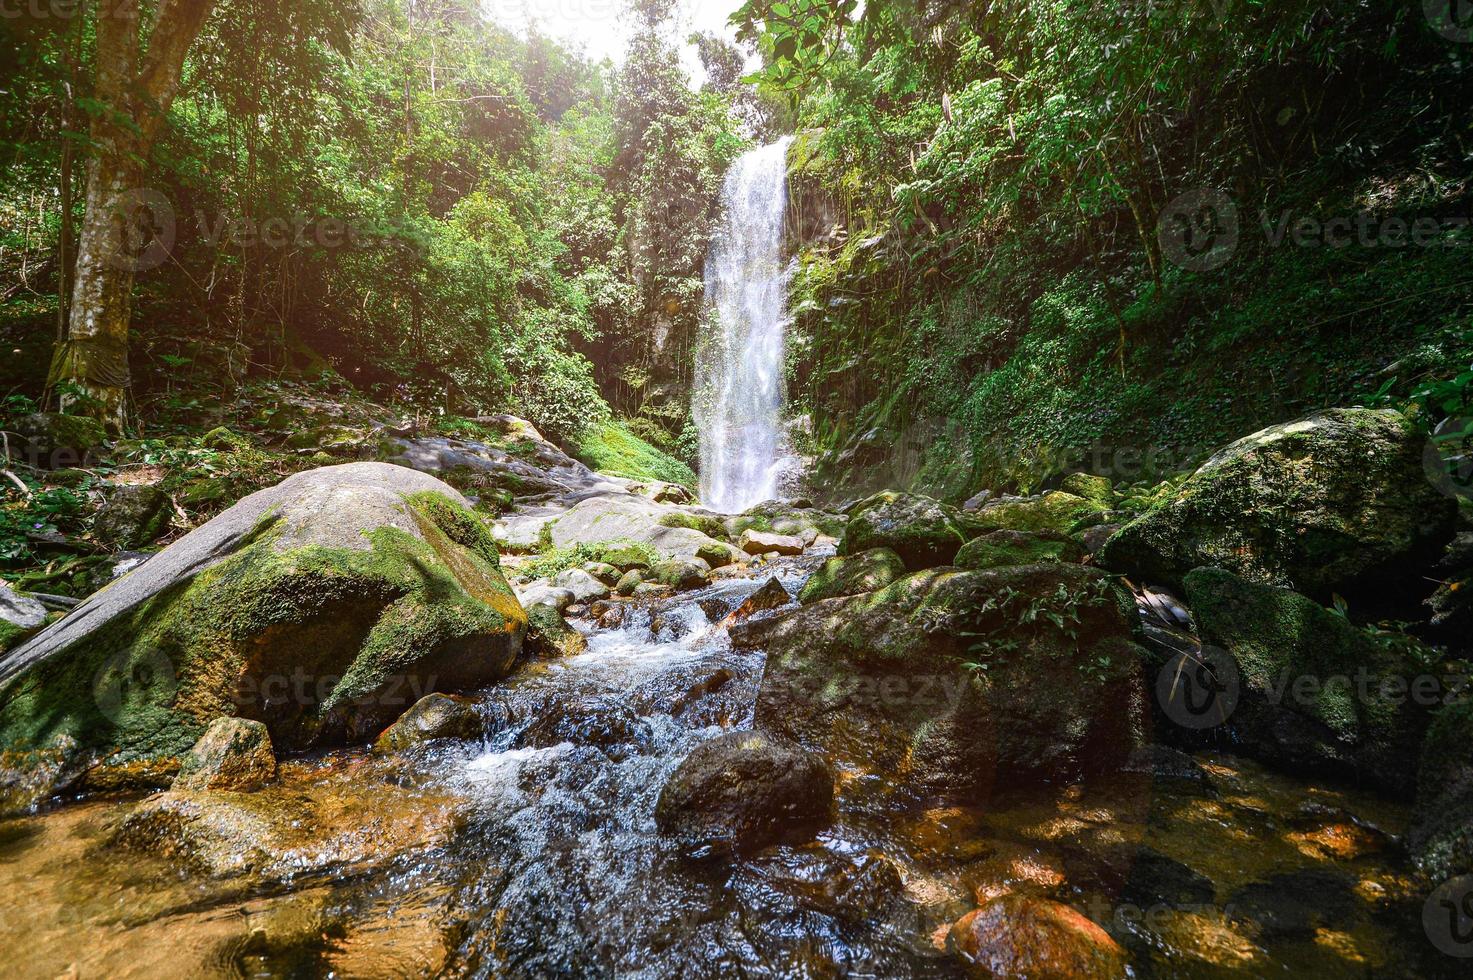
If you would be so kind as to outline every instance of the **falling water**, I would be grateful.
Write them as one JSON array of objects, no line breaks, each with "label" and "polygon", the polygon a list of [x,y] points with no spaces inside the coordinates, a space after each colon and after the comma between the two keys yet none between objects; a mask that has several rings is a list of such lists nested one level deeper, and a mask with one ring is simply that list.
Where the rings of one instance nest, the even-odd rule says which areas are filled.
[{"label": "falling water", "polygon": [[776,496],[779,478],[787,460],[780,423],[783,400],[784,331],[787,277],[782,257],[782,238],[786,208],[786,156],[791,137],[747,153],[732,165],[723,188],[724,221],[710,248],[706,265],[707,323],[698,349],[693,414],[701,439],[701,496],[707,507],[732,514]]}]

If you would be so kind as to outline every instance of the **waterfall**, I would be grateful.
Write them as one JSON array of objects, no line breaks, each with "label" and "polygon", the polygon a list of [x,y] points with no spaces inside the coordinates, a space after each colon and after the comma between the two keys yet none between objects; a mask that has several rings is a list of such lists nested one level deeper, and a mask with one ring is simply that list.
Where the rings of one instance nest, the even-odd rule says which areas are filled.
[{"label": "waterfall", "polygon": [[723,185],[723,224],[713,239],[706,262],[707,317],[697,349],[692,413],[701,438],[701,496],[706,507],[734,514],[775,496],[788,457],[780,425],[784,394],[784,320],[788,276],[781,256],[786,206],[786,159],[791,137],[745,154],[732,165]]}]

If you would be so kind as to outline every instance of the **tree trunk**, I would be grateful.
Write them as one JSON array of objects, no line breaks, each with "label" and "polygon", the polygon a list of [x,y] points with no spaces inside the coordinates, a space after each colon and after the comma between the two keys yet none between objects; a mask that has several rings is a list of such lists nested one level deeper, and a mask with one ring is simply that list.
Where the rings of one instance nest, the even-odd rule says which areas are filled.
[{"label": "tree trunk", "polygon": [[[140,0],[113,0],[99,6],[96,36],[96,98],[105,108],[95,114],[91,133],[96,154],[88,165],[84,216],[79,231],[67,336],[53,357],[49,382],[58,391],[61,410],[96,417],[115,433],[122,433],[127,421],[128,371],[128,334],[135,272],[158,265],[171,242],[173,216],[162,196],[141,186],[146,160],[178,87],[186,54],[214,4],[214,0],[157,0],[147,34],[146,51],[140,37]],[[161,243],[141,237],[156,231],[161,232]],[[153,228],[141,221],[146,213]]]}]

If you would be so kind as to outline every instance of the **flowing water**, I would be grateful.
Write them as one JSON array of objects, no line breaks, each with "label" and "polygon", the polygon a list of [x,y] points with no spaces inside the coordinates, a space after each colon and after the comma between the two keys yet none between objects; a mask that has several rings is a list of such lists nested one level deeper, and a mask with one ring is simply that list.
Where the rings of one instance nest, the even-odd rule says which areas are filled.
[{"label": "flowing water", "polygon": [[[630,603],[623,623],[607,629],[582,621],[590,645],[580,656],[524,664],[510,680],[475,697],[490,733],[484,743],[440,743],[388,758],[353,749],[285,763],[281,784],[252,794],[222,794],[226,806],[289,814],[289,825],[249,874],[212,875],[190,865],[187,849],[164,855],[121,850],[109,841],[134,800],[98,798],[0,825],[0,972],[7,976],[212,977],[964,977],[963,964],[938,941],[946,926],[990,897],[1019,890],[1052,894],[1100,920],[1132,952],[1136,976],[1451,976],[1420,941],[1420,897],[1393,843],[1406,812],[1372,797],[1289,779],[1228,756],[1198,756],[1212,784],[1161,791],[1148,779],[1116,777],[1097,787],[1066,787],[969,806],[893,795],[898,780],[874,771],[840,772],[841,798],[836,822],[809,844],[776,847],[735,862],[694,860],[655,830],[653,809],[664,781],[693,746],[724,731],[750,726],[765,657],[733,648],[720,621],[773,574],[793,593],[817,559],[784,560],[654,604]],[[1281,924],[1328,909],[1330,922],[1311,931],[1261,929],[1264,908]],[[225,850],[238,851],[260,835],[255,823],[226,819]]]},{"label": "flowing water", "polygon": [[701,498],[710,509],[735,513],[776,496],[787,456],[782,433],[784,330],[788,276],[782,255],[786,197],[786,159],[791,137],[747,153],[732,165],[723,188],[723,224],[713,240],[706,264],[706,292],[710,312],[697,353],[693,416],[701,436]]}]

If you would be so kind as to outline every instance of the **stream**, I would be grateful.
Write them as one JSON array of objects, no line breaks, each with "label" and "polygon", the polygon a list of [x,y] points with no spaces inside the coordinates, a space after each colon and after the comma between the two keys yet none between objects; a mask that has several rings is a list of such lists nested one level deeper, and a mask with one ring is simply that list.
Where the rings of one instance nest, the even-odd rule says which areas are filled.
[{"label": "stream", "polygon": [[0,825],[0,943],[8,977],[80,976],[944,977],[965,975],[960,958],[941,949],[947,926],[988,896],[1042,889],[1088,914],[1131,951],[1135,976],[1437,976],[1451,961],[1436,958],[1419,933],[1416,891],[1394,844],[1406,811],[1374,797],[1279,776],[1231,756],[1200,753],[1190,774],[1167,787],[1149,775],[1122,774],[1104,784],[998,798],[975,808],[895,796],[873,775],[841,772],[839,819],[812,844],[775,847],[733,863],[693,860],[654,830],[654,805],[666,777],[694,745],[727,729],[749,727],[764,656],[734,650],[719,622],[773,575],[793,594],[822,556],[783,560],[667,600],[627,605],[623,623],[604,629],[582,619],[587,652],[561,660],[533,662],[475,700],[492,734],[482,743],[432,743],[395,758],[348,749],[286,762],[280,785],[249,795],[258,814],[288,807],[301,836],[279,835],[247,874],[212,874],[108,843],[135,798],[94,798]]}]

